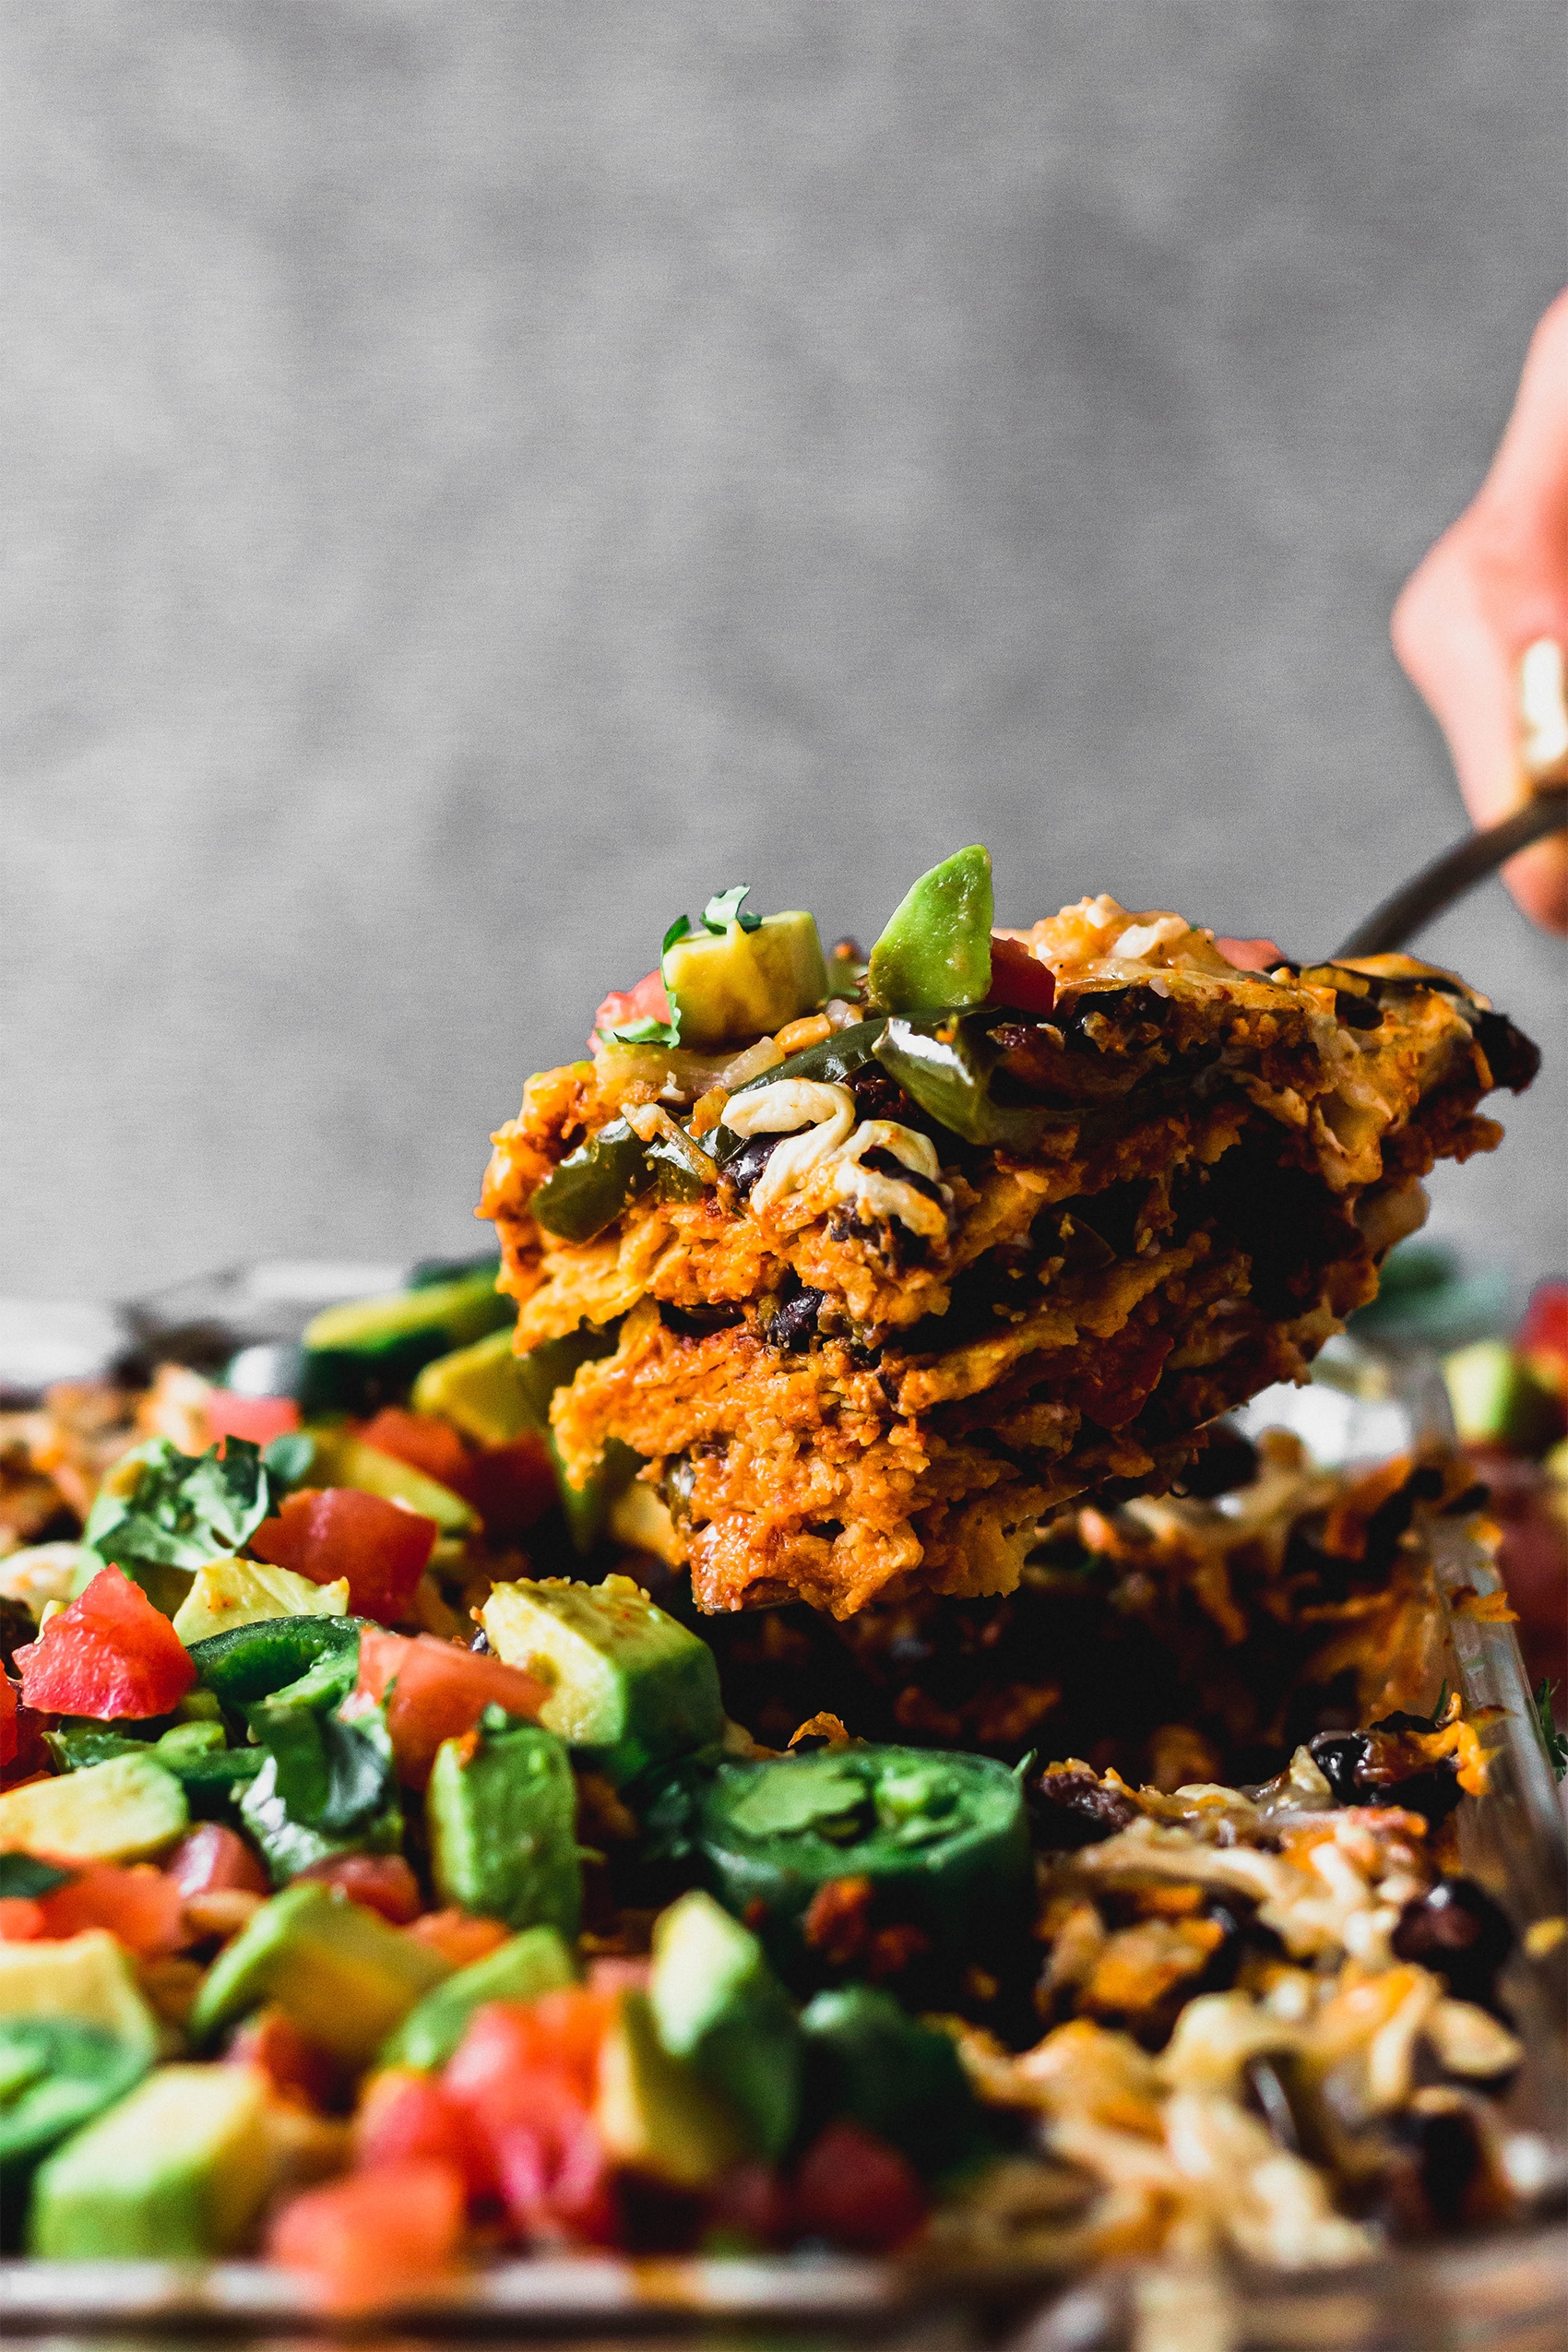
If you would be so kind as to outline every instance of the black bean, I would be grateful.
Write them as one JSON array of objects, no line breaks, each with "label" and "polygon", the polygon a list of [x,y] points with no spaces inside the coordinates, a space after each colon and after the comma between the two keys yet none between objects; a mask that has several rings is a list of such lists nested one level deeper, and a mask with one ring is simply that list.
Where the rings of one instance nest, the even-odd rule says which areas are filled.
[{"label": "black bean", "polygon": [[1513,1946],[1513,1930],[1500,1908],[1475,1882],[1458,1875],[1442,1878],[1431,1890],[1406,1905],[1393,1936],[1393,1950],[1400,1959],[1420,1964],[1444,1977],[1455,1997],[1485,2004],[1491,2000],[1496,1978]]},{"label": "black bean", "polygon": [[817,1318],[826,1295],[820,1289],[802,1288],[778,1309],[766,1328],[767,1342],[774,1348],[790,1352],[808,1352],[816,1329]]}]

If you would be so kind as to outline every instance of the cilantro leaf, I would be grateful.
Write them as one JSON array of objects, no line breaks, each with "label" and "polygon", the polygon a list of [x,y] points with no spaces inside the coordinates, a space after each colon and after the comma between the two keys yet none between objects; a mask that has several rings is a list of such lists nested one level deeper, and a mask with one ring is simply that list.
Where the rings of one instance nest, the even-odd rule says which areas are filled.
[{"label": "cilantro leaf", "polygon": [[678,1042],[678,1025],[661,1023],[648,1016],[636,1022],[621,1025],[605,1033],[615,1041],[631,1044],[651,1044],[671,1046]]},{"label": "cilantro leaf", "polygon": [[760,929],[762,918],[741,910],[742,903],[749,895],[752,885],[737,885],[710,898],[703,909],[703,921],[709,932],[721,933],[736,922],[742,932],[749,932]]},{"label": "cilantro leaf", "polygon": [[1557,1780],[1561,1783],[1568,1775],[1568,1739],[1556,1726],[1552,1705],[1556,1684],[1542,1677],[1534,1692],[1535,1705],[1544,1743]]},{"label": "cilantro leaf", "polygon": [[199,1568],[219,1554],[237,1550],[273,1508],[273,1489],[259,1448],[250,1442],[231,1438],[199,1456],[186,1455],[166,1439],[148,1449],[133,1489],[123,1499],[119,1515],[91,1531],[91,1546],[115,1564],[148,1562],[181,1568]]},{"label": "cilantro leaf", "polygon": [[350,1725],[332,1714],[303,1705],[264,1701],[249,1709],[248,1719],[253,1735],[274,1759],[276,1792],[291,1822],[328,1836],[349,1836],[385,1812],[396,1791],[390,1745],[378,1716]]},{"label": "cilantro leaf", "polygon": [[664,935],[661,944],[661,956],[681,940],[693,934],[695,929],[687,914],[682,913],[671,923]]},{"label": "cilantro leaf", "polygon": [[24,1853],[12,1851],[0,1854],[0,1899],[37,1898],[69,1882],[75,1873]]}]

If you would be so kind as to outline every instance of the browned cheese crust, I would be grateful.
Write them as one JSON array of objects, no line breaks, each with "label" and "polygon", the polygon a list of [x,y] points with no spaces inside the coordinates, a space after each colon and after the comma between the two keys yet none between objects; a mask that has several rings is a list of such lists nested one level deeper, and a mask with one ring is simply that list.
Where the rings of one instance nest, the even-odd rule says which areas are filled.
[{"label": "browned cheese crust", "polygon": [[1436,1159],[1494,1147],[1502,1131],[1475,1108],[1494,1083],[1527,1083],[1532,1049],[1453,976],[1400,956],[1266,975],[1235,970],[1178,917],[1130,916],[1102,897],[1016,934],[1056,973],[1057,1008],[1046,1023],[1000,1014],[990,1031],[1012,1099],[1051,1106],[1045,1135],[1026,1152],[967,1145],[919,1111],[874,1062],[851,1081],[855,1119],[899,1122],[932,1139],[939,1167],[921,1230],[844,1192],[832,1161],[760,1203],[722,1168],[695,1200],[644,1194],[591,1241],[564,1243],[535,1222],[529,1202],[555,1165],[615,1118],[673,1115],[710,1151],[733,1091],[784,1058],[770,1039],[721,1065],[678,1052],[619,1047],[529,1080],[519,1117],[498,1133],[480,1212],[497,1223],[522,1351],[579,1328],[618,1326],[618,1345],[557,1393],[552,1417],[569,1476],[586,1479],[612,1438],[634,1447],[670,1510],[669,1557],[689,1562],[698,1602],[714,1611],[801,1598],[840,1617],[917,1590],[969,1596],[1010,1591],[1042,1516],[1073,1499],[1162,1491],[1193,1455],[1202,1424],[1275,1381],[1301,1379],[1324,1339],[1375,1292],[1380,1257],[1426,1215],[1420,1180]]}]

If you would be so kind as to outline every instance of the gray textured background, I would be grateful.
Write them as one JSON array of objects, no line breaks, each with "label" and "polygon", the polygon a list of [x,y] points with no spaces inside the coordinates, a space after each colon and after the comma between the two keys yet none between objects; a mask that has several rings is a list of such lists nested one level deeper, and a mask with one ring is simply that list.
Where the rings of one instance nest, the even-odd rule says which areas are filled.
[{"label": "gray textured background", "polygon": [[[1528,327],[1564,276],[1557,0],[11,0],[3,25],[6,300],[6,1194],[0,1288],[37,1296],[138,1288],[256,1251],[405,1253],[465,1242],[489,1127],[514,1111],[526,1072],[576,1049],[599,994],[647,968],[669,916],[734,878],[869,935],[915,870],[968,837],[990,840],[1008,920],[1098,888],[1319,952],[1460,824],[1443,747],[1389,655],[1386,616],[1403,574],[1474,490],[1506,411]],[[1499,1158],[1439,1183],[1439,1218],[1526,1271],[1561,1256],[1562,1051]],[[1561,1025],[1561,949],[1527,931],[1493,885],[1430,941],[1543,1039]]]}]

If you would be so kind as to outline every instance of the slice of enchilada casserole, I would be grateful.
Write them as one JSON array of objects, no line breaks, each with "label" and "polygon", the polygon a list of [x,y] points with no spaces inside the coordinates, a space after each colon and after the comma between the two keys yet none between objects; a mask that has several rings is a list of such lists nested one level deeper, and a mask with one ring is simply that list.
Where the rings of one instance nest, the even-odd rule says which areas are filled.
[{"label": "slice of enchilada casserole", "polygon": [[917,882],[864,964],[849,942],[825,960],[809,916],[748,917],[735,890],[671,929],[659,971],[601,1005],[588,1059],[537,1075],[495,1144],[480,1208],[500,1229],[504,1287],[520,1301],[516,1346],[547,1371],[554,1443],[576,1485],[640,1456],[636,1528],[691,1574],[698,1603],[711,1611],[802,1598],[840,1617],[913,1590],[975,1595],[1010,1590],[1041,1519],[1073,1497],[1117,1498],[1176,1481],[1217,1416],[1273,1382],[1301,1378],[1324,1339],[1375,1293],[1382,1255],[1425,1218],[1420,1179],[1435,1161],[1494,1147],[1502,1131],[1476,1107],[1491,1087],[1526,1086],[1539,1059],[1527,1040],[1456,977],[1404,956],[1240,969],[1205,929],[1097,897],[1018,931],[993,931],[989,859],[972,848]]}]

